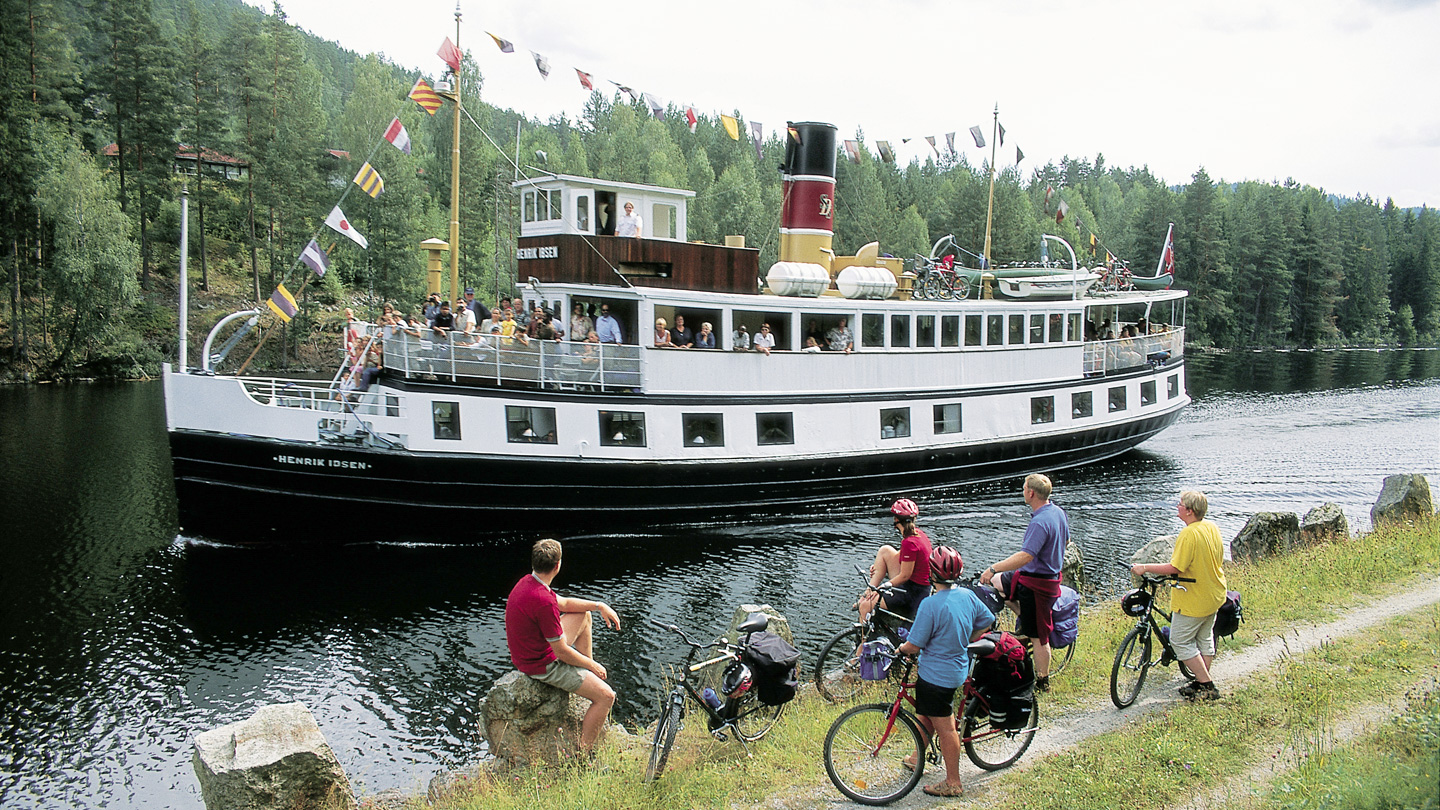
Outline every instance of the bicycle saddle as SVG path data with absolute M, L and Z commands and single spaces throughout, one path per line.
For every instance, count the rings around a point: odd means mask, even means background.
M 769 619 L 769 615 L 759 612 L 755 612 L 750 614 L 737 628 L 737 634 L 747 634 L 762 631 L 768 627 Z
M 967 648 L 971 654 L 980 657 L 985 657 L 993 654 L 995 650 L 996 646 L 995 642 L 987 638 L 982 639 L 969 644 Z

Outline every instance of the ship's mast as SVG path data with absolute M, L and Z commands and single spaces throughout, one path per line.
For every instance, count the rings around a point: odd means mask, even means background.
M 450 289 L 449 300 L 454 300 L 460 297 L 459 290 L 459 265 L 460 249 L 459 226 L 460 142 L 461 100 L 461 78 L 457 69 L 452 89 L 454 106 L 454 114 L 452 148 L 452 178 L 449 237 L 450 245 Z M 460 30 L 461 12 L 458 0 L 455 11 L 456 29 L 455 42 L 458 53 L 460 46 Z
M 992 156 L 989 169 L 990 178 L 989 191 L 989 198 L 987 206 L 987 220 L 983 252 L 983 263 L 986 269 L 994 265 L 991 255 L 991 229 L 993 217 L 993 206 L 994 188 L 996 173 L 995 165 L 996 157 L 996 136 L 998 129 L 998 102 L 994 111 L 994 120 L 992 126 Z

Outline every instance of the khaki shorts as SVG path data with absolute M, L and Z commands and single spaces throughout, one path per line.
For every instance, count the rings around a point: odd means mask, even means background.
M 544 674 L 536 676 L 528 676 L 536 680 L 571 693 L 575 692 L 582 686 L 586 670 L 557 660 L 549 663 Z
M 1189 617 L 1176 612 L 1172 615 L 1170 641 L 1176 656 L 1181 661 L 1189 660 L 1199 655 L 1215 655 L 1213 632 L 1216 615 L 1213 613 L 1205 617 Z

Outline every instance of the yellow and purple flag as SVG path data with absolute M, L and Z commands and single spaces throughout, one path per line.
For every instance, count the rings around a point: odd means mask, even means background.
M 498 48 L 504 53 L 514 53 L 514 48 L 513 43 L 490 32 L 486 32 L 495 42 Z
M 443 101 L 423 79 L 418 79 L 408 96 L 422 107 L 428 114 L 433 115 L 442 106 Z
M 367 161 L 358 172 L 353 181 L 357 185 L 366 193 L 373 198 L 377 198 L 384 190 L 384 182 L 378 173 Z
M 284 285 L 280 284 L 267 302 L 270 309 L 283 321 L 288 323 L 298 312 L 298 306 L 293 296 Z

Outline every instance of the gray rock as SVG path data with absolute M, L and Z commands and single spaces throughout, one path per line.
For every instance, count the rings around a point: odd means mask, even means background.
M 1348 539 L 1349 535 L 1348 521 L 1340 505 L 1328 502 L 1308 511 L 1301 521 L 1299 542 L 1304 545 L 1312 545 L 1322 542 Z
M 480 735 L 488 744 L 490 753 L 507 765 L 523 765 L 535 762 L 559 762 L 573 756 L 577 751 L 583 717 L 590 704 L 588 700 L 535 680 L 517 671 L 513 671 L 496 681 L 480 704 Z
M 1131 565 L 1139 564 L 1170 563 L 1178 535 L 1167 535 L 1154 538 L 1131 555 L 1130 561 Z
M 193 762 L 205 804 L 212 810 L 287 810 L 298 807 L 356 809 L 356 802 L 346 775 L 320 731 L 312 713 L 299 702 L 260 707 L 251 718 L 204 732 L 195 737 Z
M 1062 583 L 1080 593 L 1084 593 L 1090 590 L 1090 584 L 1086 570 L 1083 553 L 1078 543 L 1072 541 L 1067 543 L 1062 562 Z
M 1371 510 L 1372 525 L 1378 526 L 1387 522 L 1397 522 L 1434 515 L 1435 508 L 1427 478 L 1422 474 L 1400 474 L 1388 476 L 1384 480 L 1382 491 Z
M 793 645 L 794 637 L 786 617 L 774 608 L 767 604 L 763 605 L 743 604 L 735 609 L 730 620 L 725 636 L 733 642 L 737 640 L 737 627 L 752 613 L 763 613 L 770 617 L 770 621 L 767 630 L 780 636 Z
M 1299 517 L 1295 513 L 1283 512 L 1261 512 L 1252 516 L 1240 532 L 1231 542 L 1231 554 L 1234 560 L 1253 561 L 1288 552 L 1299 543 Z

